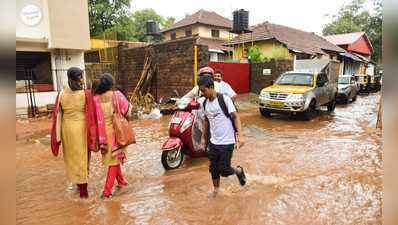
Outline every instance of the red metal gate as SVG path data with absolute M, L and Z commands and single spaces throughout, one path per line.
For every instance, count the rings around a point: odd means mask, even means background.
M 249 92 L 249 85 L 250 81 L 249 70 L 249 65 L 248 63 L 244 63 L 222 62 L 209 62 L 209 66 L 216 70 L 222 70 L 223 74 L 223 80 L 228 83 L 229 83 L 236 93 L 240 94 Z

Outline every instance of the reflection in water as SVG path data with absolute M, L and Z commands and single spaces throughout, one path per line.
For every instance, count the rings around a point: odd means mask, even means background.
M 106 172 L 100 161 L 100 156 L 94 154 L 90 167 L 89 192 L 90 196 L 89 200 L 80 200 L 75 189 L 68 189 L 68 184 L 65 178 L 62 157 L 54 158 L 49 152 L 48 137 L 33 143 L 19 142 L 16 150 L 17 164 L 17 224 L 24 224 L 278 224 L 381 224 L 382 164 L 381 133 L 374 129 L 376 121 L 376 109 L 375 102 L 378 95 L 358 97 L 355 103 L 337 106 L 336 111 L 332 114 L 321 112 L 319 116 L 309 122 L 281 115 L 269 119 L 261 117 L 255 105 L 246 104 L 240 111 L 242 118 L 247 145 L 234 153 L 233 163 L 242 165 L 247 170 L 248 184 L 243 188 L 239 186 L 235 176 L 222 179 L 220 194 L 215 198 L 209 198 L 208 193 L 212 187 L 208 167 L 208 162 L 205 158 L 195 159 L 186 158 L 182 168 L 174 171 L 164 171 L 160 161 L 160 146 L 167 136 L 168 117 L 163 117 L 160 121 L 141 121 L 134 123 L 138 144 L 128 148 L 128 161 L 123 167 L 130 186 L 115 193 L 114 199 L 103 201 L 97 199 L 102 190 Z

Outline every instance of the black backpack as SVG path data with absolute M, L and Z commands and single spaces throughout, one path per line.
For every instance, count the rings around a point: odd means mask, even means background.
M 229 118 L 232 124 L 234 131 L 237 132 L 236 126 L 234 122 L 234 121 L 231 116 L 228 112 L 228 111 L 227 107 L 225 103 L 223 94 L 217 93 L 217 97 L 219 105 L 223 112 L 226 117 Z M 203 108 L 205 112 L 206 109 L 206 104 L 208 99 L 206 98 L 203 103 Z

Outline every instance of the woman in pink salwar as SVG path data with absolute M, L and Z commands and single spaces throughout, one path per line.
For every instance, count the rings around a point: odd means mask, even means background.
M 118 183 L 118 187 L 121 188 L 127 185 L 127 182 L 122 174 L 121 168 L 121 164 L 123 164 L 126 158 L 126 148 L 121 148 L 117 145 L 113 127 L 112 118 L 115 111 L 115 107 L 118 107 L 118 111 L 123 115 L 127 117 L 129 110 L 129 103 L 124 94 L 117 90 L 113 90 L 113 85 L 114 83 L 112 75 L 105 73 L 101 77 L 94 91 L 95 93 L 94 100 L 98 131 L 97 131 L 99 148 L 100 148 L 102 155 L 102 161 L 104 165 L 108 167 L 107 177 L 101 197 L 103 199 L 111 197 L 113 185 L 116 179 Z

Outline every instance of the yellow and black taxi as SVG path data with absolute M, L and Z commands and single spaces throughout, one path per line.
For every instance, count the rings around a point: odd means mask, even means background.
M 359 93 L 370 93 L 370 76 L 365 74 L 355 74 L 355 78 L 359 87 Z
M 316 110 L 325 105 L 330 112 L 334 111 L 336 103 L 337 89 L 336 83 L 330 82 L 326 73 L 300 72 L 290 71 L 292 72 L 287 72 L 280 75 L 273 85 L 262 89 L 259 96 L 259 108 L 260 112 L 263 116 L 268 117 L 273 113 L 289 113 L 296 114 L 298 113 L 303 115 L 305 119 L 310 120 L 315 116 Z

